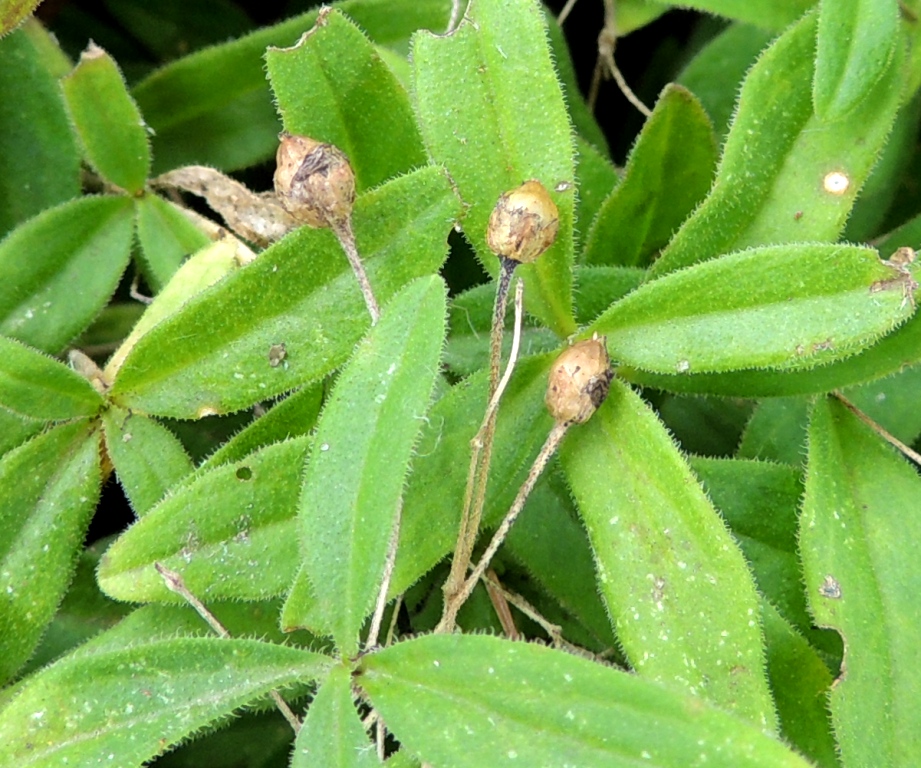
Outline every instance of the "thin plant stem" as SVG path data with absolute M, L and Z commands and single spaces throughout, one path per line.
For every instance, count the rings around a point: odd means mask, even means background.
M 446 30 L 446 34 L 450 34 L 456 29 L 460 22 L 461 16 L 461 7 L 467 0 L 452 0 L 451 12 L 448 25 Z
M 593 111 L 596 102 L 600 85 L 602 78 L 608 76 L 613 77 L 618 87 L 626 99 L 647 118 L 651 115 L 651 110 L 637 97 L 628 84 L 615 62 L 614 55 L 617 40 L 616 9 L 614 0 L 604 0 L 605 12 L 604 25 L 598 37 L 598 56 L 588 99 L 588 105 Z
M 485 496 L 485 490 L 491 458 L 498 404 L 515 364 L 518 352 L 523 311 L 523 287 L 520 281 L 516 287 L 515 318 L 512 351 L 504 376 L 499 380 L 502 342 L 509 286 L 516 262 L 502 258 L 500 277 L 496 295 L 491 334 L 490 365 L 490 377 L 486 411 L 479 430 L 471 442 L 471 456 L 465 490 L 463 510 L 451 570 L 444 586 L 446 609 L 452 595 L 460 588 L 466 575 L 479 527 Z
M 385 646 L 389 646 L 393 643 L 400 609 L 403 601 L 403 594 L 399 594 L 396 598 L 385 642 Z
M 610 72 L 622 93 L 633 106 L 647 118 L 653 113 L 636 95 L 629 86 L 616 64 L 612 55 L 607 64 Z
M 557 22 L 559 26 L 562 26 L 565 22 L 573 8 L 577 0 L 567 0 L 567 1 L 563 8 L 560 12 L 557 18 Z
M 570 427 L 570 422 L 556 422 L 550 432 L 509 510 L 499 526 L 480 560 L 455 595 L 447 596 L 444 614 L 435 632 L 452 632 L 456 622 L 457 613 L 469 597 L 479 580 L 483 575 L 520 514 L 527 499 L 544 469 Z
M 377 323 L 381 314 L 379 305 L 374 295 L 369 281 L 358 252 L 350 219 L 336 223 L 332 228 L 340 243 L 358 282 L 363 297 L 372 320 L 372 326 Z
M 833 392 L 834 396 L 859 419 L 873 430 L 877 434 L 893 446 L 918 466 L 921 467 L 921 454 L 915 451 L 886 430 L 886 429 L 858 408 L 839 392 Z
M 517 640 L 521 638 L 509 606 L 505 591 L 502 587 L 494 570 L 490 568 L 484 576 L 483 581 L 489 597 L 504 633 L 510 640 Z
M 230 633 L 197 597 L 188 589 L 179 573 L 167 568 L 158 562 L 154 562 L 154 567 L 161 576 L 168 589 L 182 597 L 193 608 L 218 636 L 225 639 L 231 638 Z M 271 690 L 270 695 L 279 710 L 297 735 L 301 727 L 301 722 L 281 696 L 276 690 Z
M 387 597 L 394 569 L 398 546 L 402 509 L 402 499 L 398 504 L 393 528 L 388 546 L 381 584 L 365 648 L 374 648 L 377 644 L 384 613 L 387 603 Z

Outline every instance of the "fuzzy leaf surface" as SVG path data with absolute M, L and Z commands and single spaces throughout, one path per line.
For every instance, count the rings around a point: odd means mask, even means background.
M 484 766 L 565 765 L 575 768 L 624 768 L 639 765 L 675 768 L 704 763 L 727 768 L 806 768 L 806 761 L 750 724 L 687 695 L 638 677 L 547 647 L 486 636 L 430 634 L 363 657 L 357 682 L 405 747 L 434 764 L 473 768 Z
M 173 205 L 156 195 L 148 194 L 136 200 L 137 218 L 137 235 L 141 248 L 146 278 L 155 292 L 159 292 L 181 266 L 186 257 L 199 251 L 210 243 L 210 239 Z
M 921 671 L 915 661 L 921 635 L 917 618 L 917 596 L 921 587 L 921 570 L 916 545 L 921 535 L 921 482 L 915 470 L 839 402 L 826 398 L 815 403 L 809 428 L 809 452 L 804 503 L 800 523 L 800 549 L 803 562 L 807 598 L 816 623 L 839 631 L 846 646 L 846 666 L 830 695 L 830 709 L 844 766 L 870 765 L 913 766 L 921 759 L 921 714 L 916 706 L 921 688 Z
M 380 765 L 356 710 L 352 695 L 350 669 L 340 665 L 333 668 L 313 699 L 295 743 L 290 768 L 370 768 L 375 765 Z
M 168 429 L 156 421 L 141 414 L 134 414 L 112 405 L 103 416 L 106 449 L 127 497 L 137 515 L 141 516 L 167 495 L 171 488 L 193 471 L 194 467 L 178 438 Z
M 143 337 L 128 356 L 113 387 L 111 396 L 121 405 L 149 413 L 184 418 L 238 410 L 321 377 L 344 362 L 369 325 L 361 293 L 339 245 L 331 231 L 302 227 L 262 253 L 258 259 L 198 296 Z M 353 219 L 357 244 L 378 302 L 385 303 L 411 279 L 436 272 L 445 258 L 447 234 L 460 206 L 442 170 L 428 167 L 392 181 L 358 198 Z M 282 365 L 271 366 L 270 349 L 283 343 L 287 353 Z
M 413 53 L 415 105 L 425 144 L 433 161 L 446 165 L 467 208 L 463 224 L 465 233 L 486 269 L 495 272 L 496 258 L 485 245 L 488 220 L 500 195 L 533 178 L 546 186 L 559 211 L 559 230 L 556 243 L 533 264 L 518 268 L 526 286 L 525 301 L 531 312 L 561 337 L 573 333 L 571 272 L 573 259 L 574 159 L 570 125 L 561 91 L 548 50 L 544 18 L 536 3 L 525 0 L 475 0 L 468 9 L 464 21 L 452 35 L 440 37 L 423 31 L 413 37 Z M 568 188 L 556 192 L 559 183 L 568 182 Z
M 781 31 L 802 17 L 805 12 L 815 5 L 816 0 L 726 0 L 683 0 L 681 6 L 725 17 L 729 19 L 750 23 L 771 30 Z
M 22 417 L 47 421 L 64 420 L 92 416 L 99 412 L 104 401 L 88 381 L 63 364 L 15 340 L 0 336 L 0 406 Z
M 339 10 L 321 16 L 316 27 L 304 35 L 293 48 L 270 48 L 266 54 L 268 74 L 285 130 L 333 144 L 346 154 L 355 173 L 358 193 L 426 163 L 426 156 L 406 91 L 382 60 L 364 33 Z
M 0 462 L 0 624 L 0 680 L 7 681 L 30 656 L 55 612 L 72 577 L 75 559 L 97 500 L 101 482 L 98 436 L 85 420 L 51 429 L 5 455 Z
M 812 102 L 816 25 L 815 14 L 809 14 L 778 38 L 759 58 L 746 77 L 710 195 L 680 229 L 652 268 L 655 276 L 730 252 L 753 246 L 801 242 L 834 242 L 842 231 L 857 194 L 872 170 L 888 135 L 901 102 L 902 67 L 895 61 L 879 84 L 865 100 L 846 117 L 825 121 L 814 115 Z
M 268 46 L 289 46 L 316 23 L 319 11 L 313 10 L 251 33 L 236 40 L 201 50 L 167 65 L 141 81 L 132 91 L 147 121 L 155 132 L 153 143 L 156 173 L 187 164 L 207 164 L 229 171 L 267 160 L 275 154 L 280 125 L 265 76 L 264 55 Z M 411 33 L 420 28 L 444 31 L 451 10 L 449 0 L 347 0 L 336 5 L 371 36 L 376 43 L 404 48 Z
M 744 558 L 673 441 L 651 409 L 629 387 L 614 380 L 608 398 L 590 421 L 565 441 L 561 451 L 562 466 L 587 529 L 595 555 L 599 586 L 624 652 L 639 675 L 682 688 L 754 723 L 758 728 L 774 730 L 777 719 L 765 679 L 758 597 Z
M 857 246 L 813 244 L 755 248 L 705 262 L 647 283 L 613 306 L 586 331 L 607 335 L 612 357 L 634 367 L 659 373 L 713 371 L 789 365 L 808 367 L 857 352 L 908 319 L 915 310 L 908 297 L 910 277 L 878 259 L 874 250 Z
M 77 196 L 80 191 L 80 156 L 69 124 L 58 84 L 42 60 L 41 50 L 24 27 L 0 39 L 0 123 L 0 144 L 4 149 L 0 156 L 0 238 L 20 223 L 48 208 Z M 9 4 L 3 3 L 4 12 Z
M 56 354 L 71 340 L 86 328 L 111 297 L 128 261 L 133 233 L 133 211 L 130 199 L 119 197 L 88 197 L 71 201 L 46 211 L 16 228 L 0 244 L 0 273 L 5 277 L 0 283 L 0 332 L 49 353 Z
M 645 266 L 653 255 L 667 244 L 673 233 L 706 195 L 710 187 L 718 155 L 711 122 L 700 103 L 691 92 L 680 86 L 669 84 L 662 93 L 630 153 L 622 181 L 605 200 L 589 232 L 583 256 L 585 263 L 601 265 Z
M 141 602 L 175 602 L 181 599 L 169 590 L 153 564 L 158 562 L 181 574 L 190 590 L 202 599 L 261 599 L 283 593 L 292 580 L 299 563 L 295 517 L 300 474 L 310 438 L 304 437 L 264 448 L 241 461 L 217 467 L 184 483 L 118 538 L 103 557 L 99 571 L 99 583 L 104 592 L 117 599 Z
M 381 320 L 363 341 L 337 380 L 337 384 L 319 420 L 301 491 L 299 513 L 306 572 L 317 600 L 316 608 L 343 654 L 352 655 L 358 651 L 359 632 L 378 591 L 389 544 L 400 507 L 406 477 L 432 393 L 445 332 L 445 286 L 439 277 L 428 277 L 408 285 L 386 306 Z M 294 606 L 285 606 L 289 616 Z
M 166 640 L 139 647 L 114 649 L 89 655 L 67 657 L 31 678 L 18 697 L 0 712 L 0 740 L 5 746 L 0 766 L 30 767 L 106 764 L 118 768 L 137 767 L 197 730 L 280 687 L 321 677 L 330 662 L 326 657 L 309 651 L 244 639 L 200 638 Z
M 813 97 L 816 114 L 826 121 L 844 116 L 868 96 L 884 77 L 894 58 L 896 49 L 900 45 L 899 22 L 900 13 L 898 0 L 820 0 L 819 11 Z

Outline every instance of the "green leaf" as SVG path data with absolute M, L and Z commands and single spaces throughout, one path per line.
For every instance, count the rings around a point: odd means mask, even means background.
M 0 158 L 0 238 L 20 223 L 48 208 L 77 196 L 80 191 L 80 157 L 70 128 L 57 82 L 44 64 L 40 50 L 25 29 L 20 29 L 0 39 L 0 144 L 3 148 Z
M 815 14 L 810 14 L 773 42 L 746 76 L 711 193 L 678 232 L 652 268 L 655 276 L 723 254 L 753 246 L 813 241 L 830 243 L 838 239 L 857 195 L 877 160 L 901 103 L 902 68 L 895 63 L 869 97 L 844 118 L 824 121 L 813 114 L 811 93 L 815 44 Z
M 96 504 L 101 482 L 98 436 L 86 420 L 53 428 L 5 455 L 0 462 L 0 594 L 4 595 L 0 608 L 0 623 L 5 629 L 0 635 L 0 680 L 8 680 L 30 656 L 55 612 L 72 577 L 74 561 Z
M 151 160 L 146 128 L 137 106 L 128 93 L 126 84 L 115 62 L 103 49 L 91 42 L 73 72 L 61 81 L 69 112 L 89 163 L 109 182 L 132 194 L 139 194 L 143 189 L 150 171 Z
M 184 306 L 182 310 L 145 335 L 134 347 L 110 391 L 114 400 L 125 407 L 155 414 L 186 418 L 238 410 L 316 379 L 343 363 L 370 324 L 360 292 L 340 247 L 331 232 L 303 227 L 262 253 L 259 258 Z M 458 211 L 458 202 L 443 172 L 431 166 L 394 180 L 358 198 L 353 219 L 357 243 L 378 301 L 384 303 L 413 278 L 436 272 L 445 257 L 447 232 Z M 270 350 L 284 343 L 287 365 L 271 365 Z
M 820 0 L 819 11 L 813 97 L 816 113 L 822 120 L 832 120 L 844 116 L 870 95 L 884 77 L 896 57 L 895 53 L 901 42 L 899 23 L 900 12 L 898 0 Z
M 21 417 L 0 406 L 0 456 L 21 444 L 41 431 L 45 427 L 45 422 Z
M 110 298 L 128 261 L 133 232 L 132 202 L 124 197 L 102 197 L 84 197 L 48 210 L 21 225 L 0 242 L 0 273 L 5 277 L 0 283 L 0 332 L 49 353 L 57 353 L 71 340 L 85 329 Z
M 138 517 L 144 514 L 165 497 L 172 487 L 193 471 L 193 465 L 178 438 L 164 426 L 141 414 L 134 414 L 114 406 L 103 415 L 106 449 L 127 497 Z
M 921 717 L 917 705 L 921 682 L 921 671 L 915 661 L 921 633 L 917 617 L 917 596 L 921 587 L 921 565 L 917 556 L 917 542 L 921 536 L 921 520 L 917 513 L 921 499 L 921 482 L 915 470 L 835 399 L 816 402 L 809 429 L 809 458 L 800 531 L 800 545 L 808 601 L 816 623 L 839 630 L 846 646 L 846 664 L 830 695 L 831 711 L 843 765 L 916 765 L 921 757 Z
M 136 200 L 137 218 L 137 234 L 141 249 L 146 279 L 155 293 L 159 293 L 177 271 L 187 257 L 210 244 L 210 239 L 173 205 L 155 195 L 148 194 Z
M 485 636 L 432 635 L 401 643 L 361 659 L 358 681 L 397 738 L 413 752 L 432 764 L 472 768 L 484 766 L 561 765 L 619 768 L 642 765 L 671 768 L 705 764 L 725 768 L 806 768 L 807 762 L 752 725 L 689 696 L 612 668 L 546 647 Z
M 266 54 L 267 70 L 285 130 L 293 134 L 309 136 L 317 140 L 334 144 L 347 155 L 355 172 L 357 189 L 361 192 L 426 162 L 425 152 L 412 112 L 407 93 L 378 55 L 370 41 L 353 22 L 336 9 L 320 16 L 316 27 L 305 34 L 293 48 L 270 48 Z
M 737 23 L 729 26 L 711 40 L 694 57 L 678 76 L 676 81 L 690 90 L 699 99 L 713 123 L 717 136 L 724 137 L 731 122 L 740 85 L 759 55 L 775 37 L 774 32 L 755 26 Z
M 26 418 L 48 421 L 63 420 L 92 416 L 99 412 L 104 401 L 88 381 L 63 364 L 14 340 L 0 336 L 0 406 Z
M 583 259 L 588 264 L 617 264 L 627 266 L 645 266 L 654 254 L 666 245 L 672 235 L 709 190 L 717 160 L 717 147 L 710 120 L 693 94 L 680 86 L 670 84 L 664 90 L 629 155 L 623 180 L 606 199 L 593 223 L 587 239 Z
M 562 465 L 594 549 L 599 585 L 623 650 L 639 675 L 683 688 L 754 723 L 760 729 L 772 730 L 777 726 L 773 703 L 764 678 L 764 662 L 757 595 L 745 560 L 672 440 L 651 409 L 630 388 L 614 380 L 607 400 L 588 423 L 565 441 L 561 451 Z
M 167 640 L 143 646 L 63 659 L 32 678 L 17 698 L 0 712 L 0 740 L 6 746 L 0 765 L 21 767 L 34 766 L 106 764 L 137 767 L 197 730 L 280 687 L 320 677 L 330 662 L 326 657 L 308 651 L 251 640 L 200 638 Z
M 879 260 L 874 250 L 856 246 L 815 244 L 755 248 L 705 262 L 648 283 L 611 307 L 584 333 L 606 335 L 612 357 L 634 367 L 659 373 L 713 371 L 788 365 L 806 367 L 856 353 L 909 318 L 915 309 L 909 299 L 910 277 L 894 266 Z
M 318 766 L 329 768 L 361 768 L 379 765 L 370 742 L 353 703 L 350 670 L 342 666 L 335 666 L 319 688 L 296 739 L 291 760 L 291 768 L 314 768 Z
M 804 398 L 772 398 L 764 400 L 758 404 L 746 427 L 736 455 L 740 458 L 756 459 L 786 463 L 798 467 L 805 461 L 806 428 L 808 413 L 808 401 Z
M 745 0 L 682 0 L 681 6 L 726 17 L 730 19 L 753 24 L 765 29 L 780 31 L 799 19 L 803 14 L 815 4 L 817 0 Z
M 398 555 L 390 595 L 400 594 L 420 578 L 452 550 L 460 522 L 470 454 L 470 443 L 480 426 L 487 402 L 487 371 L 482 371 L 456 385 L 430 409 L 419 443 L 404 499 Z M 508 509 L 553 424 L 543 402 L 551 357 L 543 355 L 520 360 L 505 392 L 497 425 L 483 520 L 484 529 L 497 523 Z
M 378 592 L 390 541 L 399 512 L 406 476 L 432 393 L 445 331 L 445 287 L 439 277 L 428 277 L 409 284 L 386 306 L 381 320 L 366 337 L 340 375 L 317 426 L 301 492 L 299 511 L 305 569 L 318 602 L 315 608 L 345 656 L 358 652 L 359 632 Z M 284 612 L 290 617 L 297 608 L 288 604 Z
M 608 158 L 602 155 L 600 151 L 580 137 L 576 137 L 576 179 L 578 194 L 575 204 L 574 217 L 574 228 L 577 241 L 577 257 L 581 260 L 583 256 L 582 252 L 592 223 L 605 200 L 619 182 L 619 175 L 617 170 Z M 575 299 L 578 300 L 578 291 L 574 291 Z
M 581 324 L 590 323 L 615 302 L 622 298 L 640 286 L 647 274 L 645 270 L 638 268 L 602 266 L 588 267 L 577 266 L 574 272 L 576 307 L 576 320 Z
M 0 38 L 15 28 L 32 13 L 39 4 L 41 0 L 4 0 L 0 5 Z
M 475 0 L 468 8 L 464 21 L 451 35 L 442 37 L 420 32 L 413 39 L 414 88 L 417 113 L 425 143 L 434 162 L 445 164 L 467 208 L 463 224 L 465 233 L 487 270 L 495 271 L 496 257 L 489 251 L 485 239 L 488 220 L 500 195 L 533 178 L 544 184 L 559 209 L 559 233 L 555 244 L 533 264 L 518 268 L 526 284 L 526 303 L 530 311 L 561 337 L 573 333 L 571 270 L 573 257 L 574 163 L 571 130 L 562 94 L 547 47 L 545 23 L 537 5 L 529 0 Z M 562 191 L 555 190 L 562 182 L 569 185 Z
M 252 33 L 234 41 L 199 51 L 170 64 L 148 76 L 132 90 L 148 124 L 155 132 L 153 140 L 155 174 L 186 164 L 211 164 L 228 172 L 272 158 L 276 152 L 279 123 L 265 75 L 263 54 L 268 46 L 291 46 L 300 35 L 316 23 L 318 11 L 314 10 Z M 347 0 L 336 5 L 382 45 L 403 45 L 412 32 L 420 28 L 445 30 L 450 10 L 449 0 Z
M 304 437 L 264 448 L 239 462 L 220 466 L 182 484 L 120 537 L 104 555 L 99 571 L 99 583 L 104 592 L 119 600 L 173 602 L 181 599 L 168 589 L 153 565 L 158 562 L 180 573 L 189 589 L 201 599 L 262 599 L 284 593 L 293 578 L 299 561 L 295 518 L 300 472 L 310 439 Z

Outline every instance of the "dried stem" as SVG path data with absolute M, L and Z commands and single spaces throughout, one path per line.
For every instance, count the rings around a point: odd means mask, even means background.
M 615 62 L 614 55 L 617 39 L 616 12 L 614 0 L 605 0 L 605 12 L 604 25 L 598 37 L 598 56 L 588 99 L 589 108 L 593 111 L 596 102 L 601 80 L 607 77 L 613 77 L 618 87 L 627 100 L 646 117 L 651 116 L 651 111 L 636 95 L 629 86 Z
M 560 12 L 557 18 L 557 22 L 559 26 L 562 26 L 565 22 L 573 8 L 577 0 L 567 0 L 567 1 L 563 8 Z
M 483 581 L 497 616 L 505 634 L 510 640 L 520 640 L 521 635 L 516 626 L 509 605 L 506 592 L 500 583 L 494 570 L 490 568 L 484 576 Z
M 203 619 L 219 637 L 226 639 L 231 637 L 229 632 L 208 609 L 186 586 L 180 574 L 167 568 L 158 562 L 154 562 L 154 567 L 161 576 L 168 589 L 182 597 Z M 270 695 L 279 710 L 297 735 L 301 727 L 301 722 L 276 690 L 272 690 Z
M 451 570 L 444 587 L 446 611 L 452 596 L 462 585 L 470 562 L 482 515 L 495 430 L 496 414 L 499 401 L 517 360 L 523 311 L 523 285 L 519 282 L 516 289 L 514 334 L 512 348 L 506 371 L 500 381 L 499 374 L 508 291 L 513 271 L 517 263 L 509 259 L 500 259 L 501 269 L 494 309 L 491 333 L 490 360 L 490 374 L 487 408 L 479 430 L 471 442 L 472 449 L 465 491 L 463 511 Z
M 523 508 L 526 501 L 538 479 L 568 430 L 570 422 L 556 422 L 550 432 L 509 510 L 494 535 L 482 557 L 455 595 L 447 595 L 444 614 L 435 632 L 453 632 L 458 612 L 471 593 L 491 562 Z
M 372 320 L 372 326 L 378 322 L 381 312 L 358 253 L 350 220 L 346 219 L 342 222 L 336 224 L 333 229 L 344 251 L 357 280 L 368 310 Z
M 917 465 L 921 468 L 921 454 L 915 451 L 890 433 L 883 427 L 858 408 L 839 392 L 833 392 L 834 396 L 847 408 L 864 423 L 872 429 L 877 434 L 893 446 Z
M 402 499 L 398 505 L 393 528 L 388 546 L 381 584 L 366 644 L 366 649 L 374 648 L 377 644 L 384 613 L 387 603 L 387 597 L 394 569 L 398 546 L 402 509 Z
M 385 642 L 385 646 L 389 646 L 393 643 L 400 609 L 403 601 L 403 594 L 399 594 L 396 598 Z

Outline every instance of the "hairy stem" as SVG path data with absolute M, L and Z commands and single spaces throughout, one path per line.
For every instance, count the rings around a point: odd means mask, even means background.
M 341 222 L 337 222 L 332 228 L 340 243 L 358 282 L 363 297 L 372 320 L 372 325 L 377 323 L 381 315 L 380 308 L 374 295 L 369 281 L 358 252 L 350 219 L 346 219 Z

